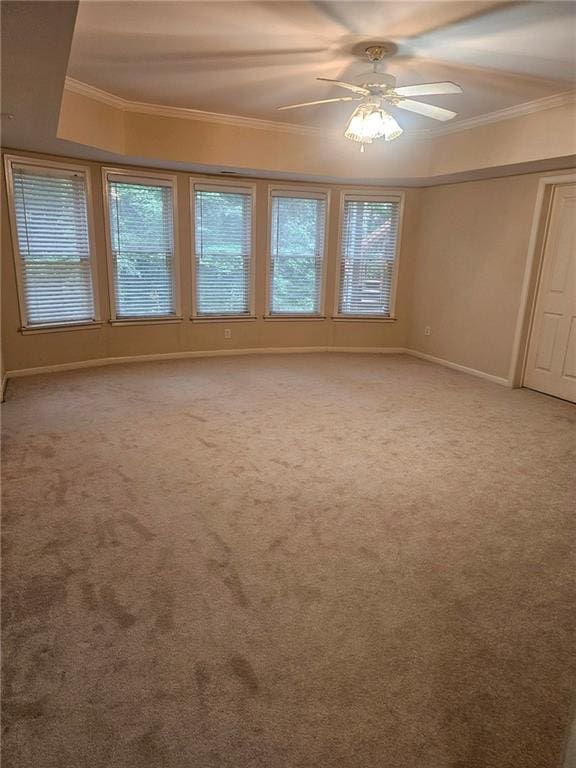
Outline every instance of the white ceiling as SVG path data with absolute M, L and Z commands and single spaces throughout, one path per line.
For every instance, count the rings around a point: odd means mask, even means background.
M 455 110 L 465 119 L 572 90 L 576 85 L 576 2 L 435 2 L 389 2 L 292 0 L 181 2 L 162 1 L 100 2 L 81 0 L 67 74 L 78 80 L 130 100 L 309 125 L 338 125 L 351 110 L 350 105 L 334 104 L 278 113 L 279 105 L 343 95 L 341 90 L 315 80 L 318 76 L 359 81 L 369 66 L 358 55 L 369 41 L 386 40 L 396 43 L 399 52 L 386 63 L 401 85 L 451 79 L 464 87 L 464 94 L 424 99 Z M 431 120 L 402 112 L 403 126 L 429 128 Z

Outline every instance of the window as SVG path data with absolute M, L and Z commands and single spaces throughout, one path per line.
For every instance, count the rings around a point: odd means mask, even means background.
M 175 228 L 174 213 L 175 181 L 173 177 L 138 177 L 104 170 L 107 201 L 109 240 L 113 286 L 113 320 L 147 320 L 176 318 L 178 314 L 177 287 L 177 261 L 175 249 Z
M 291 190 L 271 189 L 270 261 L 269 310 L 271 315 L 317 315 L 321 312 L 327 197 L 325 193 L 301 192 Z
M 199 317 L 206 316 L 250 316 L 252 307 L 251 275 L 252 271 L 252 247 L 253 187 L 208 185 L 193 183 L 195 262 L 195 315 Z
M 87 191 L 87 170 L 72 167 L 6 159 L 11 208 L 22 322 L 23 328 L 57 325 L 83 325 L 97 320 L 88 218 Z
M 372 197 L 357 195 L 344 195 L 340 256 L 340 274 L 338 315 L 392 317 L 394 300 L 395 267 L 401 203 L 400 197 Z

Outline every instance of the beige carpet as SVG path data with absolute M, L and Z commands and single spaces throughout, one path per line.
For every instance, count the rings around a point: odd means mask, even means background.
M 320 354 L 213 359 L 128 365 L 11 381 L 4 410 L 4 768 L 558 768 L 563 762 L 576 676 L 575 460 L 576 407 L 527 390 L 513 391 L 407 357 Z

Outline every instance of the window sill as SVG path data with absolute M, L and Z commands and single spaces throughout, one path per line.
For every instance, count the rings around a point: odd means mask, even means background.
M 255 315 L 215 315 L 211 316 L 193 316 L 190 318 L 192 322 L 199 323 L 226 322 L 231 322 L 254 321 L 259 318 Z
M 100 329 L 103 325 L 103 321 L 95 321 L 93 322 L 59 324 L 50 324 L 33 326 L 21 327 L 20 332 L 24 335 L 32 335 L 46 333 L 62 332 L 82 330 Z
M 397 318 L 384 316 L 366 315 L 334 315 L 331 319 L 335 321 L 352 322 L 370 322 L 389 323 L 393 323 L 397 321 Z
M 151 318 L 119 319 L 110 320 L 110 325 L 115 326 L 138 326 L 147 325 L 168 324 L 181 323 L 183 319 L 182 317 L 161 317 L 155 318 L 149 317 Z
M 262 318 L 266 321 L 278 321 L 282 322 L 287 321 L 291 322 L 296 321 L 304 322 L 315 321 L 324 321 L 327 319 L 325 315 L 312 314 L 308 315 L 304 314 L 274 314 L 272 315 L 266 315 Z

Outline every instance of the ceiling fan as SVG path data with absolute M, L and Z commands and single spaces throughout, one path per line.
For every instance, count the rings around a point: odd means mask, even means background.
M 317 80 L 328 82 L 351 91 L 354 95 L 343 96 L 278 107 L 280 111 L 333 102 L 361 102 L 350 117 L 345 133 L 346 137 L 361 144 L 361 152 L 365 145 L 382 138 L 387 142 L 399 137 L 403 131 L 396 119 L 382 107 L 387 104 L 440 121 L 446 121 L 455 117 L 457 113 L 439 106 L 413 100 L 407 97 L 416 96 L 441 95 L 461 93 L 463 88 L 452 82 L 440 82 L 406 86 L 396 88 L 396 78 L 392 75 L 380 71 L 381 62 L 388 55 L 395 50 L 395 46 L 383 43 L 368 46 L 365 50 L 367 57 L 373 64 L 373 71 L 368 82 L 356 84 L 325 78 L 317 78 Z

